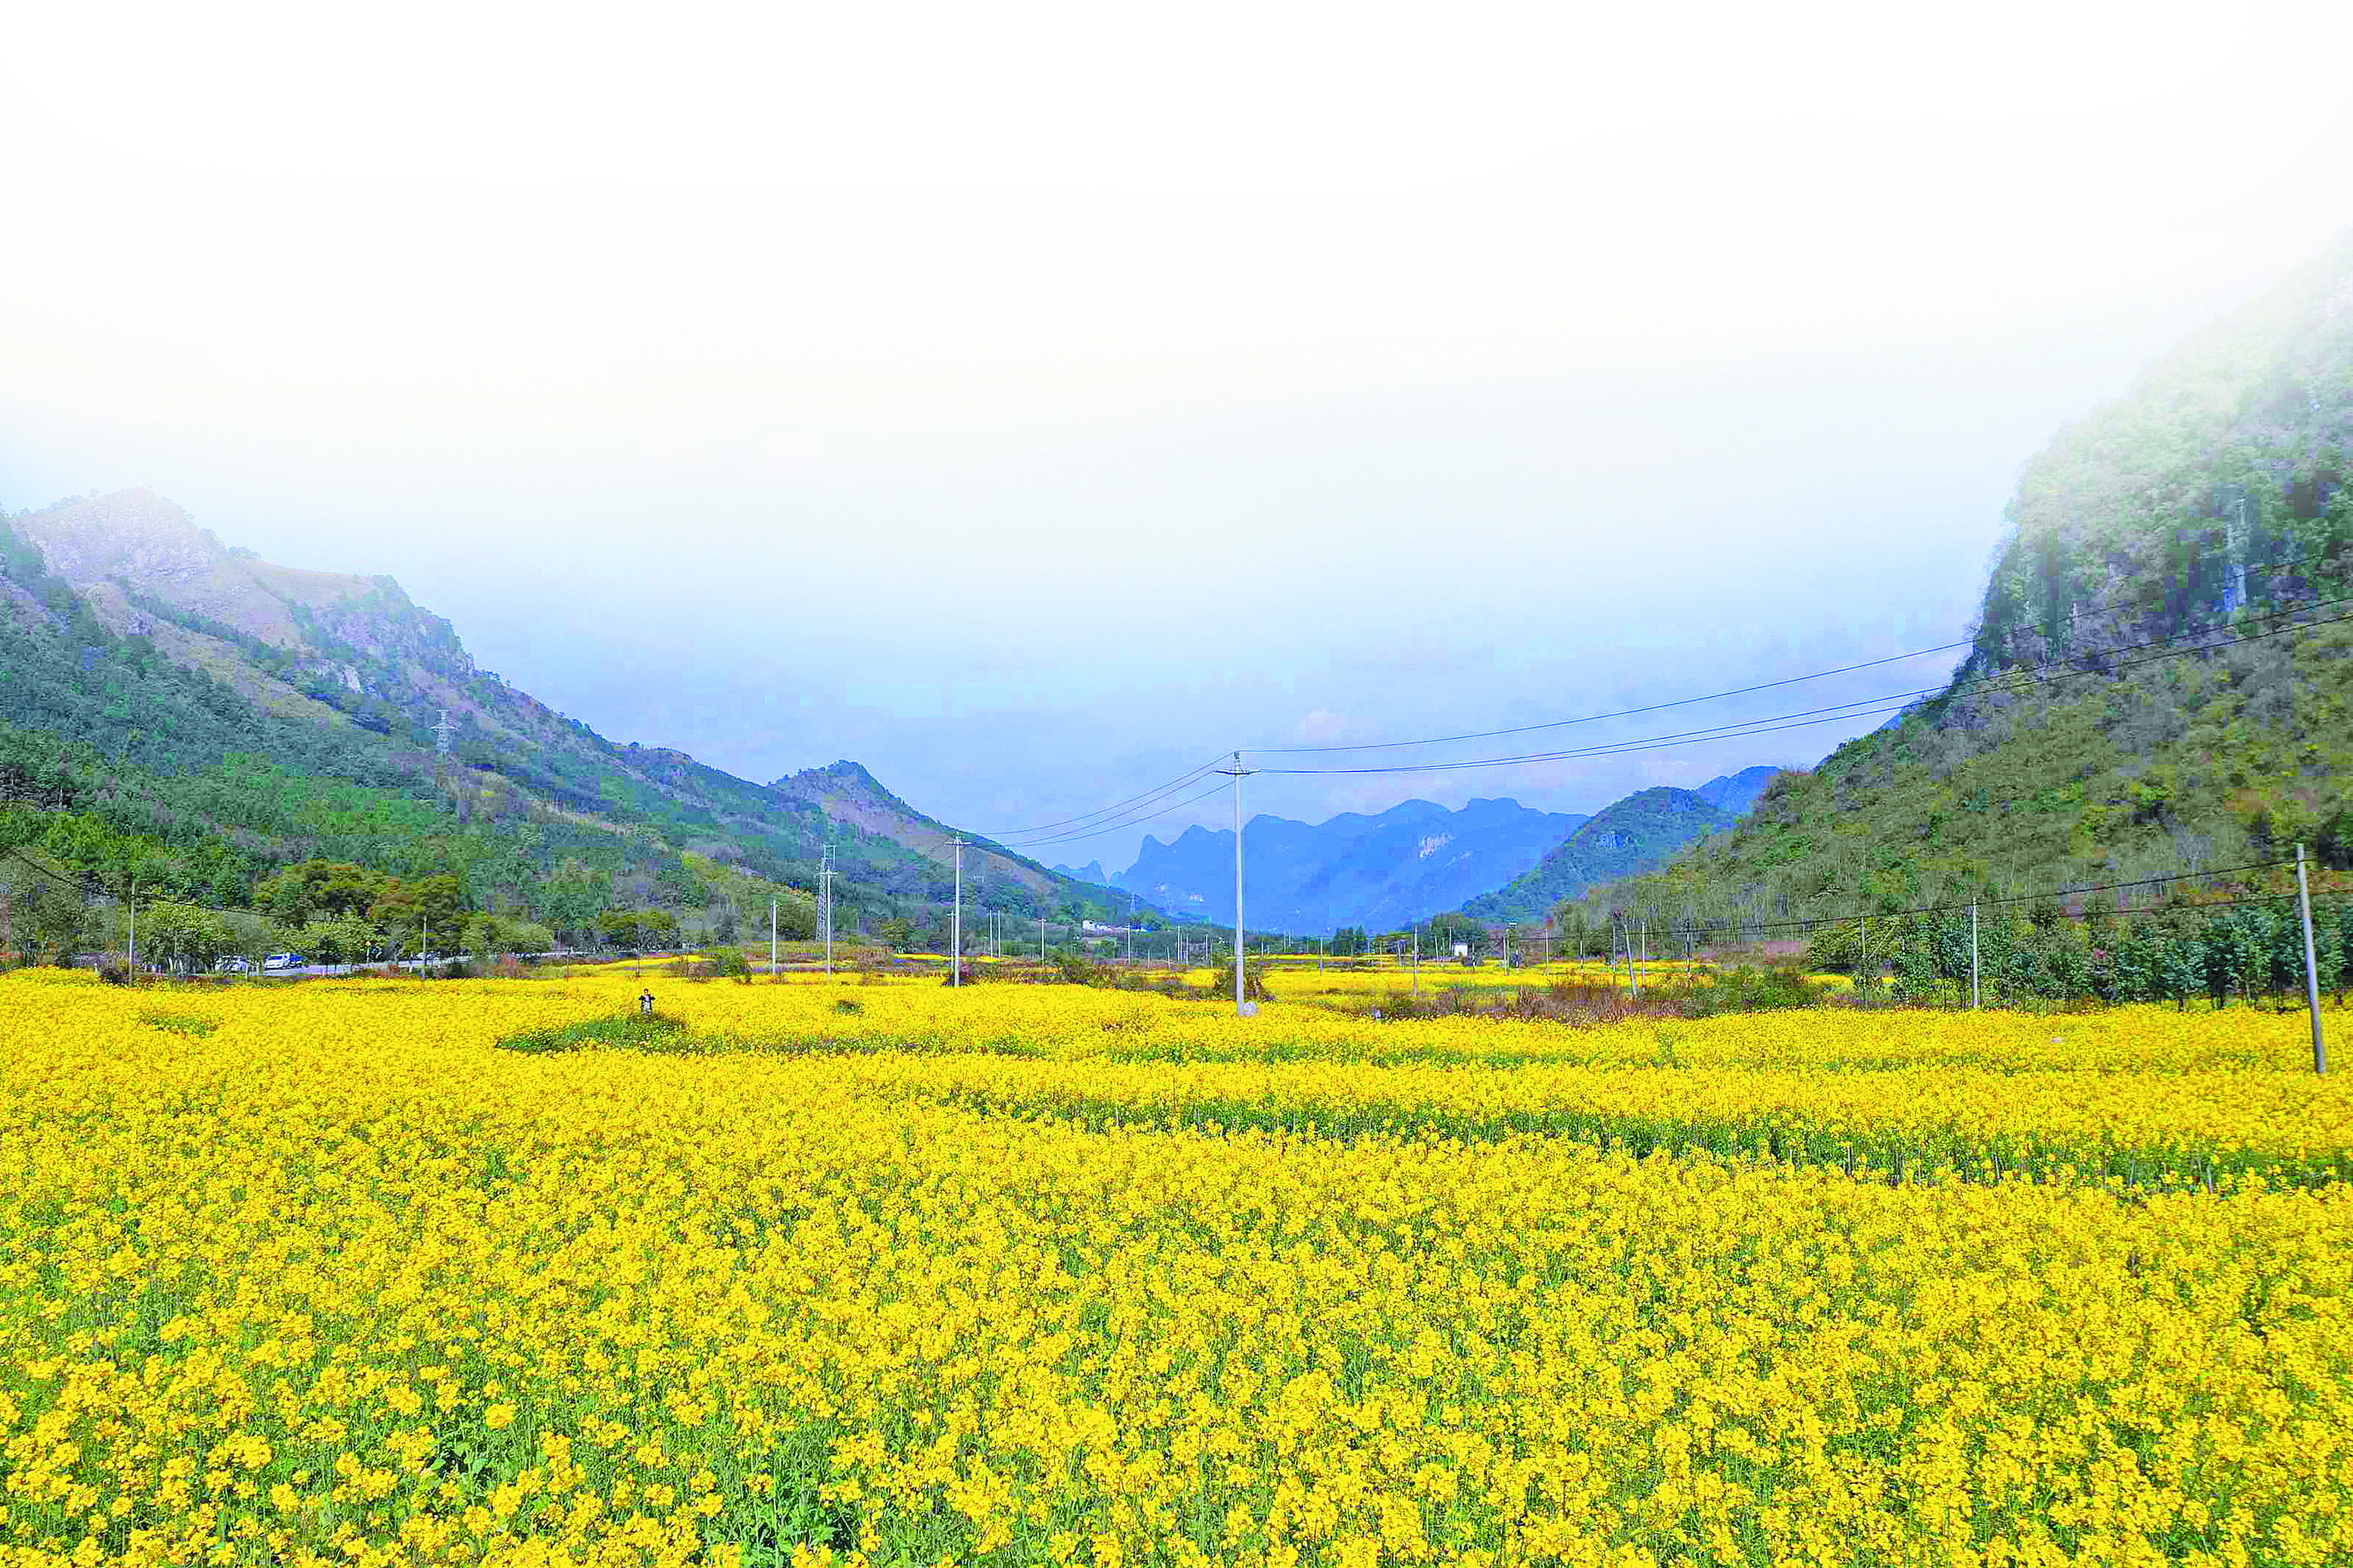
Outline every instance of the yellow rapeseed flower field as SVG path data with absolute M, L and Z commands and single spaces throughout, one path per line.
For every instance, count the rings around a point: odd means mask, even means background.
M 2141 1009 L 2061 1018 L 1810 1012 L 1590 1028 L 1477 1017 L 1384 1023 L 1281 1000 L 1246 1022 L 1212 1004 L 1065 986 L 691 982 L 625 970 L 552 980 L 375 981 L 132 992 L 45 970 L 0 980 L 0 1567 L 116 1563 L 1306 1564 L 2329 1564 L 2353 1559 L 2353 1093 L 2309 1073 L 2301 1018 Z M 641 986 L 682 1030 L 542 1054 L 498 1046 L 628 1012 Z

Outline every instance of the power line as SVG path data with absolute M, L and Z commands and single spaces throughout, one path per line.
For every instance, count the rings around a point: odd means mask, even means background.
M 1976 639 L 1970 638 L 1839 667 L 1719 692 L 1572 718 L 1489 730 L 1409 740 L 1298 747 L 1270 747 L 1251 748 L 1262 755 L 1302 755 L 1395 749 L 1517 735 L 1630 716 L 1772 690 L 1975 646 Z M 2069 620 L 2133 602 L 2137 596 L 2124 595 L 2069 608 Z M 2261 570 L 2278 570 L 2329 557 L 2323 555 L 2261 565 Z
M 2353 614 L 2305 621 L 2158 653 L 2091 670 L 2073 667 L 2082 659 L 2107 660 L 2116 653 L 2137 652 L 2186 637 L 2212 635 L 2215 627 L 2194 628 L 2145 643 L 2073 655 L 2068 661 L 1935 687 L 1920 688 L 1844 704 L 1626 741 L 1541 753 L 1415 764 L 1330 768 L 1266 768 L 1263 772 L 1292 776 L 1423 773 L 1620 755 L 1691 742 L 1741 738 L 1897 711 L 1914 702 L 1940 695 L 2010 694 L 2057 680 L 2115 673 L 2163 659 L 2207 652 L 2247 642 L 2353 620 Z M 2255 620 L 2274 620 L 2353 602 L 2352 595 L 2280 611 Z
M 1983 909 L 2064 899 L 2093 893 L 2220 878 L 2251 872 L 2290 867 L 2296 863 L 2291 858 L 2236 866 L 2217 868 L 1964 902 L 1769 920 L 1734 918 L 1723 923 L 1745 931 L 1810 930 L 1868 919 L 1892 919 L 1965 912 L 1973 906 Z M 2253 902 L 2286 896 L 2286 894 L 2259 895 Z
M 1760 692 L 1897 662 L 1970 645 L 1965 641 L 1940 645 L 1834 669 L 1702 695 L 1572 718 L 1486 731 L 1399 741 L 1305 747 L 1253 747 L 1261 755 L 1297 755 L 1392 749 L 1504 736 L 1636 715 Z
M 1006 847 L 1027 850 L 1103 836 L 1129 828 L 1145 825 L 1170 815 L 1225 789 L 1227 786 L 1220 783 L 1199 794 L 1164 808 L 1152 815 L 1130 820 L 1076 832 Z
M 19 850 L 10 849 L 7 853 L 10 857 L 37 874 L 79 895 L 87 897 L 89 883 L 75 883 L 58 875 L 31 859 Z M 90 877 L 90 882 L 98 882 L 93 873 Z
M 2253 631 L 2114 663 L 2114 657 L 2228 630 L 2227 626 L 2197 626 L 2136 644 L 2077 653 L 2038 666 L 1834 705 L 1642 738 L 1537 753 L 1395 766 L 1262 769 L 1278 775 L 1374 775 L 1448 771 L 1621 755 L 1679 745 L 1750 737 L 1888 714 L 1936 695 L 2011 694 L 2051 682 L 2090 674 L 2109 674 L 2162 659 L 2211 652 L 2250 641 L 2353 620 L 2353 616 L 2337 616 Z M 1221 785 L 1171 803 L 1167 798 L 1215 768 L 1222 754 L 1161 784 L 1093 810 L 1026 829 L 1000 830 L 975 846 L 1010 854 L 1102 837 L 1169 817 L 1217 793 Z M 1815 673 L 1695 696 L 1546 723 L 1405 741 L 1259 748 L 1271 755 L 1307 755 L 1391 749 L 1528 733 L 1635 715 L 1772 690 L 1975 645 L 1972 640 L 1943 644 Z M 2298 606 L 2239 622 L 2242 627 L 2353 602 L 2348 595 Z M 2249 565 L 2276 571 L 2326 556 Z M 2069 608 L 2070 620 L 2104 609 L 2102 600 Z M 923 828 L 944 849 L 955 842 L 952 832 Z M 2138 596 L 2121 596 L 2104 604 L 2122 604 Z M 2080 668 L 2084 661 L 2099 661 L 2099 668 Z
M 1176 779 L 1118 802 L 1071 818 L 1027 828 L 974 831 L 993 838 L 1015 838 L 1084 823 L 1094 818 L 1109 815 L 1178 789 L 1208 772 L 1224 758 L 1222 754 L 1181 774 Z

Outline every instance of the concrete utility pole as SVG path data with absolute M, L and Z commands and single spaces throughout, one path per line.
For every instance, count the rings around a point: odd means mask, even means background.
M 1218 769 L 1234 779 L 1235 844 L 1236 935 L 1234 964 L 1234 984 L 1237 1016 L 1253 1016 L 1256 1008 L 1246 1000 L 1244 974 L 1245 934 L 1243 902 L 1243 852 L 1241 780 L 1250 770 L 1242 767 L 1241 752 L 1236 750 L 1230 768 Z
M 2225 596 L 2225 610 L 2234 610 L 2243 606 L 2246 597 L 2246 568 L 2241 557 L 2250 539 L 2246 515 L 2247 498 L 2242 491 L 2237 499 L 2236 509 L 2238 526 L 2235 531 L 2226 531 L 2226 569 L 2228 574 Z
M 1041 913 L 1039 921 L 1039 962 L 1042 967 L 1046 961 L 1046 943 L 1045 918 Z
M 771 977 L 778 974 L 777 906 L 777 901 L 772 897 L 771 906 Z
M 820 874 L 819 922 L 825 948 L 826 970 L 829 977 L 833 972 L 833 905 L 831 883 L 837 874 L 833 864 L 833 848 L 829 844 L 822 851 Z
M 1970 906 L 1970 945 L 1971 1011 L 1978 1011 L 1980 1004 L 1979 985 L 1978 910 L 1977 901 L 1973 899 Z
M 953 907 L 951 942 L 951 988 L 960 987 L 961 956 L 961 870 L 965 840 L 958 838 L 954 841 L 955 850 L 955 902 Z
M 2297 850 L 2297 870 L 2299 902 L 2304 943 L 2307 998 L 2311 1022 L 2316 1075 L 2326 1075 L 2327 1058 L 2317 981 L 2316 957 L 2311 917 L 2303 845 L 2299 844 Z

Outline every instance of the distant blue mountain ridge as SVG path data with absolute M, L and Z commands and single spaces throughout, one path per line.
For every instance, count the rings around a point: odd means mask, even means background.
M 1307 934 L 1325 933 L 1344 925 L 1388 930 L 1461 906 L 1522 880 L 1591 820 L 1585 814 L 1540 811 L 1508 799 L 1475 799 L 1456 811 L 1418 798 L 1375 814 L 1344 813 L 1318 825 L 1264 814 L 1248 821 L 1243 834 L 1245 915 L 1250 927 Z M 1233 918 L 1234 833 L 1194 826 L 1168 843 L 1146 835 L 1130 869 L 1103 877 L 1100 863 L 1054 869 L 1073 878 L 1134 893 L 1178 918 L 1226 923 Z M 1683 791 L 1709 826 L 1730 821 L 1746 811 L 1780 769 L 1760 766 L 1711 779 L 1695 791 Z M 1688 841 L 1674 830 L 1640 834 L 1646 852 L 1654 839 L 1674 838 L 1659 858 Z
M 1783 768 L 1772 766 L 1758 766 L 1746 768 L 1736 774 L 1719 776 L 1692 791 L 1715 809 L 1738 816 L 1745 815 Z

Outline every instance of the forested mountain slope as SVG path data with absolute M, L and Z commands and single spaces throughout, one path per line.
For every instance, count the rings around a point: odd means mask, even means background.
M 1584 824 L 1535 866 L 1500 888 L 1463 904 L 1462 913 L 1482 921 L 1522 923 L 1543 920 L 1560 902 L 1578 897 L 1595 885 L 1658 866 L 1693 840 L 1729 830 L 1737 820 L 1736 813 L 1721 809 L 1696 791 L 1657 786 L 1615 802 Z M 1720 779 L 1710 783 L 1721 790 L 1729 781 Z
M 474 903 L 578 931 L 612 906 L 659 906 L 713 932 L 748 921 L 776 896 L 800 925 L 823 848 L 835 848 L 844 922 L 862 915 L 927 919 L 950 893 L 948 834 L 848 762 L 759 786 L 664 748 L 615 744 L 476 666 L 448 622 L 416 607 L 392 579 L 296 570 L 227 547 L 162 497 L 134 491 L 0 518 L 0 849 L 48 843 L 50 866 L 134 859 L 161 891 L 233 906 L 281 864 L 311 857 L 346 860 L 395 875 L 457 874 Z M 1108 914 L 1113 897 L 986 845 L 966 854 L 966 898 L 980 907 Z M 435 726 L 448 715 L 450 755 L 437 754 Z
M 1609 901 L 1786 915 L 1882 908 L 2232 865 L 2288 853 L 2301 841 L 2339 867 L 2353 860 L 2353 492 L 2344 483 L 2353 435 L 2353 236 L 2266 294 L 2195 337 L 2147 373 L 2130 394 L 2071 425 L 2027 465 L 2007 514 L 2011 532 L 1991 570 L 1972 648 L 1947 691 L 1893 726 L 1844 745 L 1810 773 L 1784 775 L 1736 832 L 1696 844 L 1662 875 L 1609 888 Z

